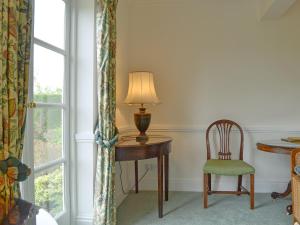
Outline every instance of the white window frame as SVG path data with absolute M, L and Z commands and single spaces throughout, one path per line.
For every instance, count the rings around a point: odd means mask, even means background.
M 63 118 L 62 122 L 63 130 L 63 149 L 62 158 L 34 168 L 33 135 L 33 109 L 28 109 L 27 115 L 27 119 L 23 158 L 24 162 L 32 168 L 32 173 L 28 180 L 21 185 L 22 198 L 34 203 L 34 182 L 35 174 L 37 174 L 60 165 L 63 165 L 64 176 L 63 185 L 64 189 L 63 192 L 64 211 L 55 217 L 60 225 L 69 225 L 71 220 L 70 219 L 71 212 L 70 203 L 70 143 L 70 85 L 70 50 L 71 16 L 71 0 L 61 0 L 65 2 L 65 49 L 62 49 L 34 37 L 34 24 L 32 30 L 32 36 L 31 59 L 29 85 L 29 95 L 28 97 L 29 101 L 33 101 L 33 63 L 34 55 L 33 46 L 36 44 L 46 49 L 60 54 L 64 56 L 64 69 L 63 92 L 63 103 L 36 103 L 36 108 L 45 108 L 43 107 L 61 109 L 63 113 Z M 34 5 L 35 0 L 33 0 L 33 13 L 35 8 Z M 34 21 L 34 12 L 32 20 Z

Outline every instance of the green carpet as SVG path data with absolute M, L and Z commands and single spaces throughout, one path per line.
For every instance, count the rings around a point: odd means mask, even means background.
M 255 194 L 255 210 L 249 210 L 249 196 L 245 195 L 241 196 L 227 195 L 217 195 L 209 196 L 209 209 L 203 209 L 202 205 L 202 193 L 182 192 L 170 192 L 168 202 L 164 202 L 164 217 L 161 219 L 158 218 L 157 205 L 157 192 L 140 192 L 139 194 L 131 193 L 119 207 L 117 213 L 118 225 L 151 225 L 155 224 L 168 225 L 292 225 L 292 220 L 291 216 L 286 215 L 286 206 L 292 202 L 290 198 L 275 200 L 271 199 L 270 194 Z

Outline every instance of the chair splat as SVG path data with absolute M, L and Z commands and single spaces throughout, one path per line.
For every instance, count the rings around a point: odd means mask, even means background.
M 231 123 L 227 123 L 229 122 L 225 120 L 217 124 L 216 125 L 217 129 L 218 129 L 220 141 L 220 149 L 218 153 L 219 159 L 227 160 L 231 160 L 230 143 L 230 135 L 233 124 Z

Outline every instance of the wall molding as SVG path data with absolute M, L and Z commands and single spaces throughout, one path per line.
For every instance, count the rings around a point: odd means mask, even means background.
M 210 124 L 205 124 L 207 125 L 200 125 L 196 126 L 192 125 L 183 125 L 185 126 L 179 125 L 153 125 L 149 130 L 153 132 L 185 132 L 192 133 L 197 132 L 195 133 L 202 132 L 202 133 L 207 131 L 206 130 L 209 125 Z M 276 132 L 276 133 L 280 132 L 295 133 L 300 133 L 300 131 L 299 127 L 276 126 L 257 126 L 253 125 L 251 126 L 241 126 L 244 131 L 244 132 L 255 133 L 272 133 Z M 133 127 L 128 127 L 128 130 L 132 131 L 135 130 L 133 131 L 137 130 Z
M 75 142 L 78 143 L 94 143 L 95 141 L 95 136 L 93 132 L 83 132 L 75 134 Z
M 200 1 L 198 0 L 129 0 L 129 4 L 140 5 L 154 5 L 171 4 L 171 5 L 178 4 L 186 4 L 186 2 L 190 2 L 190 3 L 192 2 L 197 3 Z
M 199 125 L 163 125 L 153 124 L 155 125 L 151 125 L 148 131 L 151 132 L 173 132 L 177 133 L 181 132 L 186 133 L 197 133 L 202 132 L 200 133 L 206 132 L 207 127 L 208 128 L 209 124 Z M 244 132 L 253 133 L 280 133 L 284 132 L 291 133 L 300 133 L 300 131 L 299 126 L 266 126 L 251 125 L 247 126 L 241 126 L 244 131 Z M 133 126 L 124 126 L 119 128 L 121 132 L 119 133 L 137 132 L 137 129 Z
M 208 124 L 206 125 L 196 125 L 198 126 L 190 125 L 153 125 L 149 128 L 148 132 L 156 132 L 163 133 L 167 132 L 176 133 L 204 133 L 209 125 Z M 287 126 L 261 126 L 251 125 L 249 126 L 242 126 L 244 132 L 249 133 L 281 133 L 296 134 L 300 134 L 300 130 L 299 127 Z M 83 132 L 75 134 L 75 139 L 76 143 L 94 143 L 95 141 L 95 137 L 93 132 Z M 137 132 L 137 129 L 133 126 L 122 126 L 118 128 L 121 135 L 133 132 Z
M 93 131 L 89 131 L 85 132 L 82 132 L 76 133 L 74 138 L 76 143 L 95 143 L 95 135 Z M 132 127 L 131 129 L 129 126 L 126 126 L 122 127 L 118 127 L 118 128 L 120 135 L 124 134 L 131 131 L 132 130 L 133 132 L 134 128 Z

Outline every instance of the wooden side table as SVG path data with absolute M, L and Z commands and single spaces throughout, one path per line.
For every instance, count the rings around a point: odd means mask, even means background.
M 290 154 L 295 150 L 296 150 L 300 149 L 300 145 L 298 144 L 287 142 L 279 140 L 274 140 L 272 141 L 265 141 L 257 143 L 257 149 L 263 151 L 271 153 L 292 155 Z M 292 191 L 291 182 L 290 180 L 289 182 L 286 189 L 283 193 L 273 192 L 272 191 L 271 197 L 274 199 L 287 197 Z M 290 205 L 288 206 L 287 207 L 287 212 L 290 214 L 292 214 L 292 206 Z
M 169 180 L 169 154 L 171 151 L 171 146 L 172 138 L 166 136 L 154 135 L 149 137 L 149 141 L 142 143 L 136 141 L 135 136 L 127 136 L 121 137 L 119 141 L 116 146 L 115 157 L 115 161 L 135 161 L 135 190 L 138 194 L 138 160 L 141 160 L 153 158 L 157 158 L 158 184 L 158 212 L 159 218 L 163 218 L 163 183 L 165 183 L 165 201 L 168 201 L 168 194 L 169 186 L 168 188 Z

